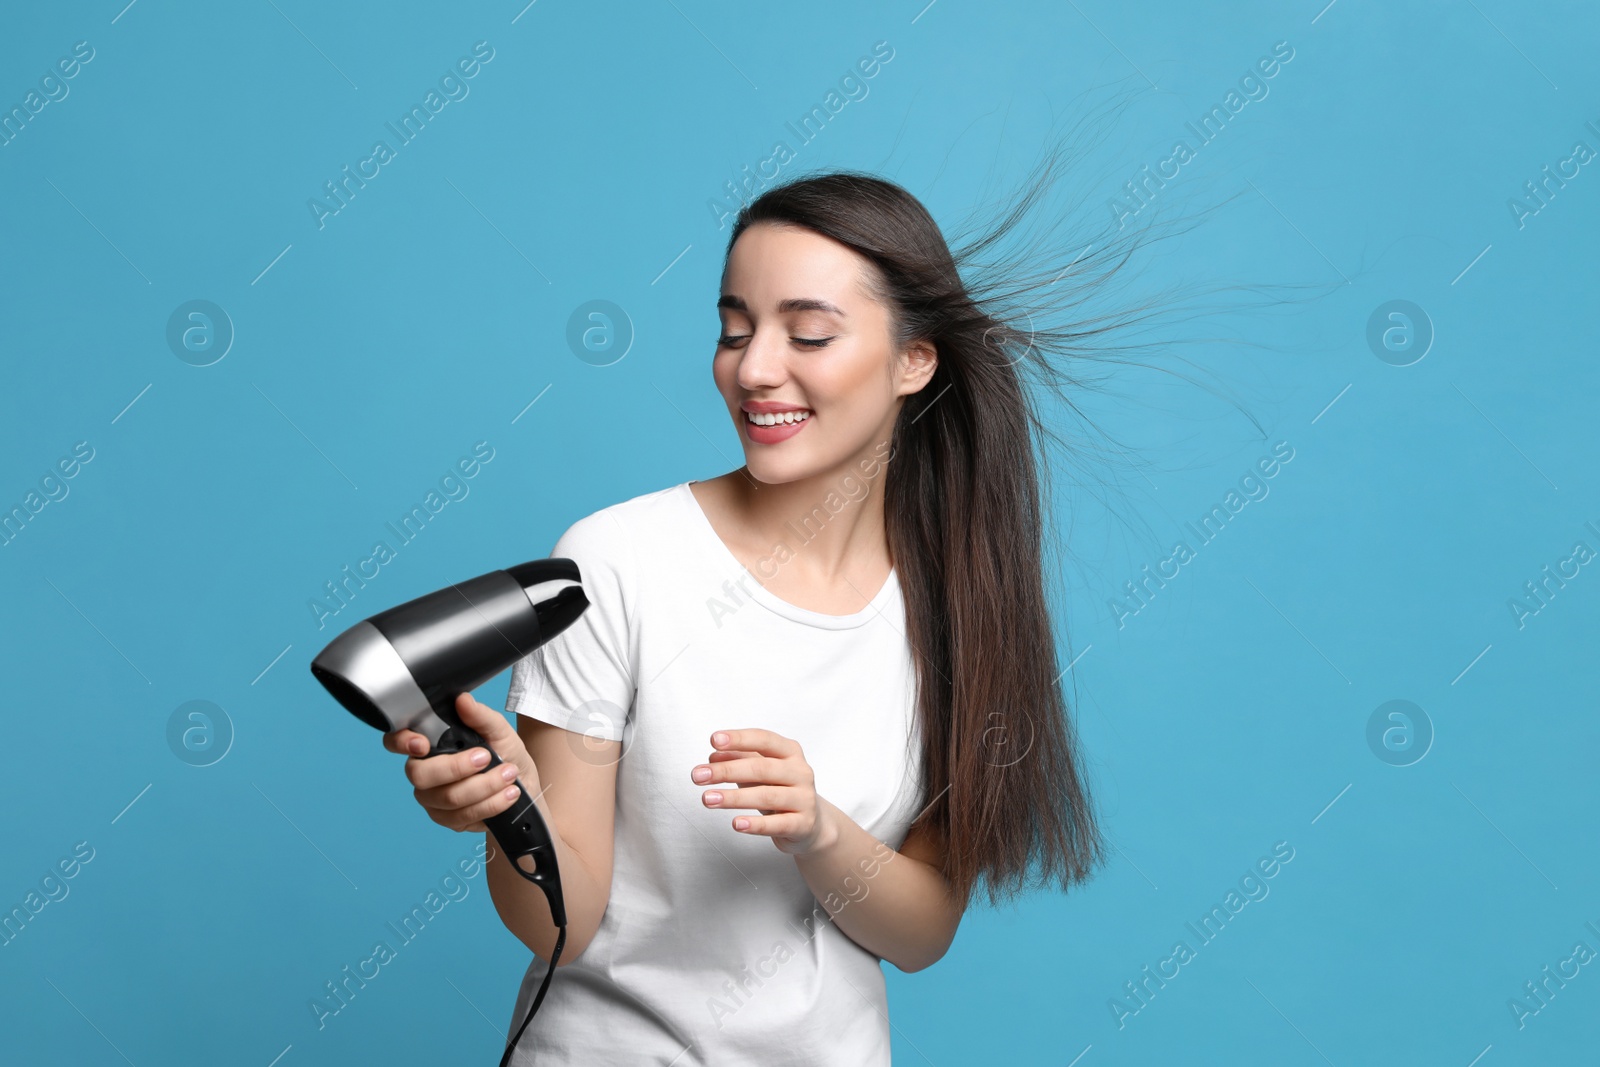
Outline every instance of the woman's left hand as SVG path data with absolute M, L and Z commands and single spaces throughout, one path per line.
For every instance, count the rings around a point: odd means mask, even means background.
M 733 828 L 742 833 L 770 836 L 778 849 L 789 854 L 804 854 L 820 849 L 836 836 L 828 815 L 833 809 L 819 798 L 815 790 L 813 772 L 796 741 L 764 729 L 717 731 L 710 736 L 713 749 L 708 762 L 693 769 L 690 776 L 698 784 L 734 783 L 735 789 L 712 789 L 703 793 L 703 803 L 710 808 L 752 808 L 760 815 L 734 817 Z

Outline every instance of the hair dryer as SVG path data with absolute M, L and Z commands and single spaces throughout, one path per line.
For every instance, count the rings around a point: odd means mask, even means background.
M 350 627 L 328 644 L 309 665 L 314 676 L 344 708 L 369 725 L 386 732 L 409 728 L 428 738 L 428 758 L 481 746 L 491 754 L 486 772 L 503 763 L 496 752 L 455 714 L 456 697 L 483 684 L 564 630 L 588 608 L 576 562 L 561 557 L 531 561 L 450 586 L 379 613 Z M 483 820 L 517 871 L 544 892 L 559 933 L 549 969 L 524 1023 L 505 1050 L 502 1067 L 542 1000 L 565 939 L 566 919 L 554 846 L 546 823 L 518 780 L 519 797 L 503 812 Z

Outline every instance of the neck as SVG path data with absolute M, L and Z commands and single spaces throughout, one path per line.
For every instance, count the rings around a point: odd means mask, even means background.
M 776 551 L 781 544 L 788 548 L 786 565 L 826 583 L 866 572 L 878 575 L 890 565 L 884 514 L 884 463 L 871 458 L 859 462 L 853 459 L 841 467 L 805 478 L 781 483 L 761 483 L 744 466 L 730 475 L 730 505 L 736 513 L 739 525 L 764 554 Z

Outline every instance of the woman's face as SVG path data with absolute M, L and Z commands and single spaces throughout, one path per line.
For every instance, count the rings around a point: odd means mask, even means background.
M 713 364 L 714 379 L 737 426 L 750 473 L 762 482 L 777 483 L 828 475 L 839 468 L 858 474 L 857 464 L 889 440 L 904 396 L 924 388 L 936 365 L 931 344 L 914 344 L 906 355 L 894 352 L 887 309 L 867 294 L 864 282 L 871 263 L 849 248 L 810 230 L 759 222 L 744 230 L 729 253 L 718 306 L 722 329 Z M 771 427 L 753 424 L 747 412 L 792 411 Z

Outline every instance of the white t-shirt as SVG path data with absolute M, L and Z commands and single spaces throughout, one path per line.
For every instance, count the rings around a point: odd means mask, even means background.
M 842 932 L 830 917 L 872 889 L 860 873 L 834 897 L 818 901 L 790 856 L 765 837 L 733 831 L 732 818 L 755 809 L 706 808 L 699 798 L 709 787 L 692 782 L 690 769 L 709 760 L 712 731 L 764 727 L 799 742 L 820 794 L 890 848 L 898 849 L 918 808 L 921 777 L 914 675 L 897 572 L 860 612 L 836 617 L 791 605 L 765 590 L 722 542 L 686 482 L 604 508 L 570 526 L 549 555 L 576 560 L 590 606 L 574 624 L 513 667 L 507 710 L 576 731 L 569 740 L 592 755 L 583 735 L 624 741 L 617 779 L 613 884 L 595 939 L 569 965 L 563 959 L 511 1062 L 519 1067 L 613 1064 L 708 1065 L 888 1065 L 890 1033 L 881 961 Z M 523 981 L 506 1038 L 519 1025 L 549 965 L 536 956 Z M 802 551 L 806 530 L 795 529 L 788 548 Z

